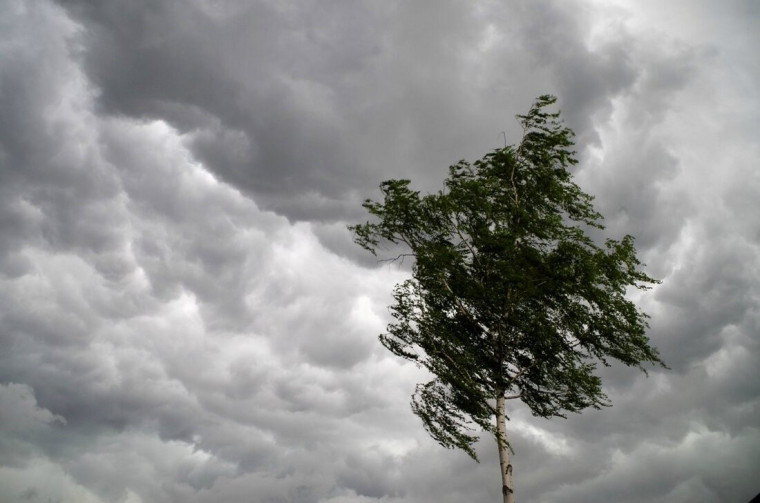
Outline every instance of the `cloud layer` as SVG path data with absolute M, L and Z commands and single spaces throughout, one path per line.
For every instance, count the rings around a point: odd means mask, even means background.
M 427 376 L 389 356 L 375 340 L 387 323 L 391 286 L 405 277 L 405 267 L 378 265 L 354 246 L 344 226 L 364 218 L 360 204 L 383 179 L 409 176 L 421 190 L 437 190 L 449 163 L 478 157 L 519 134 L 512 115 L 525 111 L 535 94 L 557 93 L 567 122 L 576 131 L 581 160 L 576 179 L 595 198 L 611 236 L 633 233 L 650 272 L 664 284 L 636 299 L 651 316 L 651 338 L 672 370 L 653 370 L 647 378 L 627 368 L 601 369 L 613 407 L 556 421 L 538 420 L 521 406 L 510 412 L 516 484 L 520 499 L 561 503 L 605 501 L 631 502 L 747 501 L 758 492 L 760 395 L 760 249 L 758 143 L 760 66 L 753 56 L 760 13 L 753 2 L 636 2 L 404 2 L 82 1 L 11 0 L 0 6 L 0 501 L 125 502 L 283 501 L 324 503 L 497 501 L 500 491 L 495 448 L 483 441 L 480 465 L 429 440 L 407 405 L 414 384 Z

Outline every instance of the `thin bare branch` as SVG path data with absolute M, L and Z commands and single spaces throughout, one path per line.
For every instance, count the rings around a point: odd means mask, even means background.
M 400 254 L 395 257 L 384 259 L 378 259 L 378 262 L 383 263 L 389 262 L 392 263 L 401 260 L 402 264 L 403 264 L 404 259 L 408 257 L 414 257 L 416 256 L 412 253 L 402 253 L 404 254 Z

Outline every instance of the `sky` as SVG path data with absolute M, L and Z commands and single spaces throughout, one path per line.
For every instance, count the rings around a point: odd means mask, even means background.
M 599 370 L 613 407 L 546 421 L 517 403 L 508 411 L 517 500 L 551 503 L 746 502 L 760 492 L 760 132 L 760 3 L 750 0 L 383 1 L 339 0 L 3 0 L 0 4 L 0 502 L 121 503 L 287 502 L 302 503 L 439 503 L 499 501 L 501 488 L 495 442 L 486 437 L 477 447 L 481 463 L 431 441 L 408 404 L 415 385 L 429 376 L 386 351 L 376 339 L 389 321 L 392 286 L 408 277 L 408 267 L 378 262 L 353 243 L 345 226 L 367 219 L 360 204 L 387 178 L 410 178 L 420 191 L 438 191 L 450 165 L 520 140 L 515 114 L 526 112 L 536 95 L 555 94 L 567 125 L 575 130 L 579 160 L 574 177 L 604 215 L 609 238 L 632 234 L 647 272 L 663 283 L 631 298 L 651 316 L 649 336 L 670 369 L 652 368 L 647 376 L 621 365 Z

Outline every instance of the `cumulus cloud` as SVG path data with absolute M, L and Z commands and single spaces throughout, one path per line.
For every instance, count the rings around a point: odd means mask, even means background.
M 477 157 L 520 134 L 512 115 L 525 111 L 536 94 L 557 93 L 568 124 L 579 134 L 578 183 L 594 195 L 612 236 L 633 233 L 649 270 L 664 283 L 635 300 L 652 315 L 650 336 L 672 369 L 643 376 L 627 368 L 600 369 L 614 407 L 557 421 L 538 420 L 520 405 L 509 413 L 519 498 L 561 503 L 587 501 L 744 501 L 753 497 L 758 443 L 760 296 L 760 229 L 757 222 L 758 101 L 753 97 L 760 71 L 751 51 L 758 41 L 751 22 L 759 13 L 750 1 L 721 8 L 710 2 L 637 3 L 563 2 L 321 3 L 172 1 L 106 2 L 13 0 L 0 7 L 0 342 L 0 498 L 14 501 L 129 502 L 282 501 L 339 503 L 381 501 L 412 503 L 498 499 L 496 448 L 485 441 L 478 446 L 483 464 L 435 445 L 407 407 L 414 384 L 428 376 L 390 357 L 375 340 L 387 322 L 391 287 L 406 276 L 405 266 L 380 264 L 353 245 L 345 226 L 365 218 L 359 203 L 385 178 L 410 177 L 421 190 L 437 190 L 448 164 Z

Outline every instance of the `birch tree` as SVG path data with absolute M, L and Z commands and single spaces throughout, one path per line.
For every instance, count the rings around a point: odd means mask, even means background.
M 418 385 L 410 403 L 431 436 L 446 448 L 459 448 L 477 461 L 474 445 L 482 431 L 492 435 L 498 449 L 504 503 L 515 501 L 507 426 L 510 401 L 521 400 L 535 416 L 547 418 L 610 405 L 595 369 L 615 360 L 644 370 L 644 364 L 664 364 L 646 336 L 647 315 L 625 296 L 629 288 L 647 289 L 657 282 L 642 271 L 631 236 L 598 244 L 588 232 L 602 228 L 602 217 L 593 207 L 592 198 L 574 183 L 570 170 L 575 163 L 572 131 L 561 123 L 560 114 L 546 111 L 556 98 L 546 95 L 539 97 L 526 115 L 517 116 L 524 130 L 520 143 L 495 150 L 473 163 L 462 161 L 451 167 L 440 192 L 424 195 L 410 188 L 410 180 L 391 180 L 381 183 L 382 202 L 367 200 L 363 205 L 373 218 L 365 223 L 350 227 L 356 243 L 376 255 L 390 244 L 399 247 L 389 258 L 412 257 L 411 278 L 394 288 L 393 321 L 379 339 L 388 350 L 429 370 L 434 379 Z

